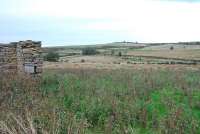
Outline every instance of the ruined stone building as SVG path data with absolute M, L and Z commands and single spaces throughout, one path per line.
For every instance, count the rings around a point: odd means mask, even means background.
M 14 42 L 7 44 L 0 44 L 0 71 L 3 72 L 11 72 L 19 74 L 24 74 L 37 75 L 41 74 L 42 70 L 43 59 L 42 58 L 42 52 L 41 43 L 40 41 L 36 42 L 36 41 L 27 40 L 27 41 Z

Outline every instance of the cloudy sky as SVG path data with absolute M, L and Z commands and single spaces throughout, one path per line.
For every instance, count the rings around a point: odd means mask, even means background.
M 61 45 L 73 45 L 88 44 L 121 41 L 125 40 L 127 41 L 150 42 L 167 42 L 190 41 L 200 41 L 200 0 L 0 0 L 1 3 L 0 8 L 0 42 L 7 42 L 30 39 L 43 41 L 44 46 Z

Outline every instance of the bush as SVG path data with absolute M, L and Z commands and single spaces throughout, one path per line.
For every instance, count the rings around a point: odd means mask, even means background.
M 121 57 L 122 56 L 122 52 L 119 52 L 118 55 L 119 56 Z
M 174 50 L 174 47 L 172 46 L 171 45 L 170 50 Z
M 83 59 L 81 59 L 81 63 L 84 63 L 86 61 Z
M 111 50 L 111 55 L 115 55 L 115 51 L 113 50 Z
M 89 48 L 86 48 L 82 49 L 82 55 L 94 55 L 98 53 L 95 48 L 87 47 Z
M 44 58 L 44 60 L 52 62 L 57 62 L 59 59 L 59 54 L 54 52 L 49 52 Z

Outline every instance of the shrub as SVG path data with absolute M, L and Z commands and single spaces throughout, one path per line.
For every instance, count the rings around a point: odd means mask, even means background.
M 118 56 L 122 57 L 120 56 L 122 56 L 122 52 L 120 51 L 118 54 Z
M 129 61 L 127 61 L 127 64 L 131 64 L 131 62 Z
M 84 63 L 86 61 L 83 59 L 81 59 L 81 63 Z
M 44 58 L 44 60 L 53 62 L 57 62 L 59 59 L 59 54 L 54 52 L 49 52 Z
M 113 50 L 111 50 L 111 55 L 115 55 L 115 51 Z
M 98 53 L 95 48 L 87 47 L 89 48 L 86 48 L 82 49 L 82 55 L 94 55 Z
M 170 50 L 174 50 L 174 47 L 172 46 L 171 45 Z

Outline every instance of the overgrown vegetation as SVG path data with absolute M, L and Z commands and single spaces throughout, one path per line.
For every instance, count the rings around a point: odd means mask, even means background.
M 54 52 L 49 52 L 48 54 L 44 56 L 44 60 L 52 62 L 57 62 L 59 59 L 59 54 Z
M 17 77 L 15 76 L 7 78 L 5 77 L 0 80 L 0 133 L 54 133 L 58 134 L 87 133 L 91 134 L 96 133 L 126 133 L 124 134 L 137 133 L 169 133 L 167 134 L 178 133 L 184 134 L 193 133 L 200 133 L 200 78 L 199 71 L 189 71 L 181 70 L 177 71 L 165 70 L 150 70 L 119 70 L 113 71 L 99 70 L 45 70 L 42 80 L 38 87 L 36 82 L 27 77 Z

